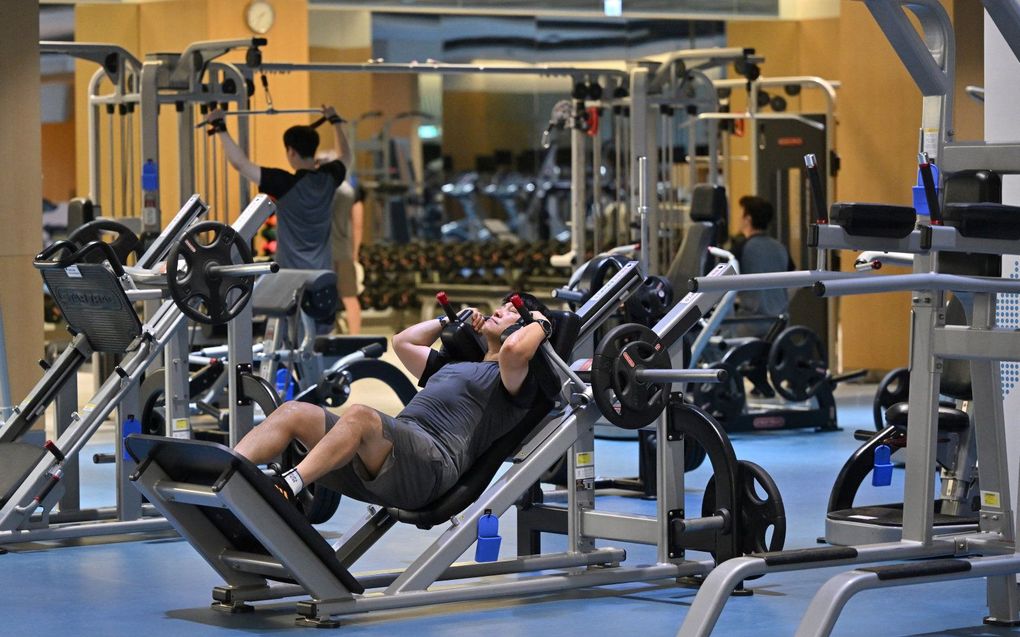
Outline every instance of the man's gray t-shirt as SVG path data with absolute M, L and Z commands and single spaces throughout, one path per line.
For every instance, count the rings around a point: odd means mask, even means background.
M 749 237 L 743 245 L 739 259 L 740 274 L 749 274 L 788 271 L 790 263 L 790 256 L 785 246 L 770 236 L 760 234 Z M 774 289 L 740 292 L 737 296 L 741 314 L 775 316 L 788 312 L 789 298 L 786 289 Z
M 324 163 L 315 171 L 299 170 L 295 175 L 280 169 L 262 167 L 259 190 L 274 197 L 277 208 L 277 246 L 275 257 L 281 268 L 320 270 L 333 270 L 330 239 L 333 195 L 346 176 L 346 168 L 340 160 Z
M 530 374 L 516 396 L 511 396 L 502 383 L 497 362 L 447 362 L 443 354 L 433 351 L 420 382 L 424 387 L 404 408 L 396 418 L 412 420 L 434 439 L 437 447 L 447 462 L 444 468 L 444 481 L 458 479 L 492 443 L 515 427 L 529 410 L 536 397 L 537 387 Z

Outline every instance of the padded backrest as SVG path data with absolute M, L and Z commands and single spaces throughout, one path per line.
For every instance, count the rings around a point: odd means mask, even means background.
M 454 486 L 426 507 L 418 510 L 390 509 L 396 519 L 426 529 L 448 521 L 478 499 L 501 466 L 545 418 L 553 407 L 555 394 L 560 385 L 559 378 L 544 355 L 532 359 L 532 373 L 537 374 L 538 386 L 548 391 L 539 397 L 515 428 L 494 442 L 461 477 Z M 561 358 L 569 356 L 576 340 L 580 324 L 577 315 L 571 312 L 553 311 L 549 317 L 554 326 L 552 344 L 554 349 Z
M 681 245 L 667 271 L 666 276 L 672 288 L 676 292 L 688 289 L 688 279 L 705 274 L 708 247 L 712 245 L 715 229 L 712 223 L 706 222 L 691 222 L 686 228 Z
M 728 236 L 728 225 L 729 217 L 728 204 L 725 187 L 720 185 L 706 184 L 696 184 L 692 190 L 690 212 L 690 220 L 697 222 L 708 222 L 714 224 L 716 231 L 715 245 L 721 244 Z
M 141 333 L 141 323 L 119 280 L 105 265 L 98 263 L 78 263 L 71 267 L 40 270 L 51 295 L 69 326 L 77 332 L 84 333 L 93 351 L 123 354 Z

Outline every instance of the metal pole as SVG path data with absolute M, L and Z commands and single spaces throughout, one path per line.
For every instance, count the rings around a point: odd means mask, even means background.
M 5 421 L 10 417 L 13 409 L 9 381 L 9 375 L 6 346 L 6 342 L 2 310 L 0 310 L 0 420 Z
M 638 168 L 638 205 L 637 210 L 640 221 L 641 266 L 644 273 L 650 273 L 650 259 L 651 231 L 648 216 L 647 169 L 647 157 L 642 156 L 637 158 Z
M 572 263 L 575 267 L 584 261 L 586 244 L 586 169 L 585 138 L 586 134 L 577 124 L 576 119 L 583 117 L 583 101 L 577 101 L 574 108 L 581 111 L 573 113 L 575 121 L 571 128 L 571 248 L 573 255 Z

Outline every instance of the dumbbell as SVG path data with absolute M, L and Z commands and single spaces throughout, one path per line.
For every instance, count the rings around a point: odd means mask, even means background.
M 436 296 L 437 301 L 450 321 L 443 328 L 440 337 L 444 349 L 455 360 L 467 362 L 480 362 L 484 357 L 487 348 L 483 344 L 482 339 L 468 322 L 471 315 L 471 309 L 462 310 L 459 314 L 454 311 L 445 292 L 438 292 Z

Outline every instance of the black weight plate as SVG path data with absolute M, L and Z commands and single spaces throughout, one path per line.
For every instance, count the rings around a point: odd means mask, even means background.
M 172 248 L 167 261 L 167 278 L 171 296 L 177 305 L 186 316 L 198 322 L 217 325 L 225 323 L 237 316 L 251 298 L 255 276 L 235 277 L 223 277 L 211 274 L 209 267 L 246 264 L 252 263 L 250 248 L 231 226 L 211 221 L 205 221 L 192 226 Z M 205 233 L 211 233 L 212 239 L 204 243 L 200 237 Z M 186 271 L 179 270 L 179 260 L 183 260 L 187 267 Z
M 738 464 L 737 488 L 739 515 L 739 527 L 733 530 L 740 534 L 738 542 L 743 554 L 782 550 L 785 543 L 786 531 L 785 508 L 777 485 L 768 473 L 757 464 L 741 459 Z M 716 498 L 715 476 L 713 474 L 706 486 L 702 504 L 702 516 L 713 515 L 719 508 Z M 771 539 L 767 534 L 770 528 L 772 529 Z M 759 488 L 764 495 L 759 494 Z
M 873 414 L 876 431 L 880 431 L 886 427 L 884 416 L 885 411 L 894 404 L 908 401 L 909 392 L 909 370 L 905 368 L 897 368 L 888 373 L 881 381 L 877 388 L 873 403 Z
M 789 400 L 799 402 L 806 401 L 815 395 L 821 384 L 829 381 L 827 358 L 824 347 L 818 335 L 805 326 L 792 326 L 783 331 L 773 343 L 768 356 L 769 377 L 777 393 Z
M 627 320 L 651 327 L 663 317 L 672 306 L 672 290 L 666 278 L 657 276 L 649 276 L 643 282 L 625 302 L 625 309 Z
M 601 339 L 593 357 L 591 379 L 594 400 L 605 418 L 614 425 L 627 429 L 638 429 L 652 423 L 662 412 L 668 400 L 670 385 L 665 383 L 647 383 L 636 380 L 637 369 L 670 369 L 670 360 L 668 351 L 651 329 L 641 325 L 629 323 L 614 327 Z
M 97 219 L 81 225 L 68 236 L 68 240 L 81 247 L 93 241 L 102 240 L 104 233 L 114 233 L 115 237 L 110 245 L 122 265 L 126 265 L 128 257 L 133 253 L 137 253 L 140 243 L 139 238 L 126 226 L 119 222 L 109 219 Z M 96 263 L 101 262 L 103 258 L 102 253 L 93 253 L 86 258 L 87 262 Z
M 743 377 L 733 365 L 725 362 L 720 362 L 710 365 L 709 369 L 720 369 L 727 372 L 725 382 L 717 383 L 694 383 L 689 388 L 687 394 L 692 403 L 710 415 L 721 424 L 732 421 L 744 411 L 746 400 Z

